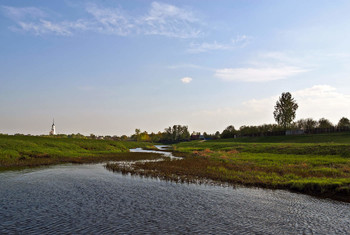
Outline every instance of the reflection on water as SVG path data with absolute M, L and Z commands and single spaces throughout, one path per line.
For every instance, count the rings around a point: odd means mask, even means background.
M 210 233 L 221 234 L 227 233 L 234 234 L 250 233 L 273 234 L 336 234 L 347 234 L 350 230 L 350 204 L 328 200 L 317 199 L 309 196 L 281 191 L 245 188 L 237 188 L 188 184 L 179 184 L 151 179 L 145 179 L 138 177 L 124 176 L 107 171 L 101 163 L 93 165 L 62 165 L 36 170 L 21 172 L 8 172 L 0 174 L 0 233 L 20 234 L 65 233 L 82 234 L 109 233 L 125 233 L 129 234 L 142 233 L 169 233 L 173 234 L 194 233 L 206 234 Z
M 143 152 L 152 153 L 156 153 L 166 156 L 164 157 L 169 157 L 171 159 L 182 159 L 179 157 L 173 156 L 171 152 L 166 152 L 166 151 L 169 147 L 165 145 L 157 145 L 154 147 L 156 147 L 161 151 L 153 150 L 145 150 L 141 148 L 130 149 L 130 152 Z

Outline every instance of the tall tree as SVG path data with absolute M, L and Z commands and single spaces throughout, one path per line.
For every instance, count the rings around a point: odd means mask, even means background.
M 223 132 L 221 134 L 221 138 L 234 138 L 235 134 L 236 134 L 236 130 L 235 130 L 234 126 L 230 125 L 231 126 L 226 127 L 225 131 L 224 129 Z
M 318 128 L 323 128 L 321 129 L 326 128 L 332 128 L 333 126 L 333 125 L 328 119 L 322 118 L 318 121 Z
M 287 128 L 295 118 L 296 114 L 296 110 L 298 109 L 298 105 L 292 96 L 289 92 L 285 92 L 287 93 L 282 93 L 281 97 L 279 97 L 279 99 L 276 103 L 274 112 L 273 113 L 274 117 L 276 121 L 279 125 L 283 126 L 284 129 L 288 129 Z
M 348 118 L 344 117 L 342 117 L 339 121 L 337 125 L 338 127 L 342 128 L 346 127 L 350 127 L 350 120 Z

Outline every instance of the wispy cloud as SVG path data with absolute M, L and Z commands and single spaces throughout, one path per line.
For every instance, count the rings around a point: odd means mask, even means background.
M 181 79 L 180 79 L 182 83 L 187 84 L 191 82 L 192 80 L 192 78 L 190 77 L 185 77 Z
M 14 20 L 22 20 L 26 18 L 42 18 L 47 16 L 45 12 L 44 12 L 38 8 L 34 7 L 24 7 L 20 8 L 8 6 L 2 6 L 1 8 L 3 13 L 10 18 Z
M 287 78 L 291 76 L 296 75 L 300 73 L 306 72 L 307 70 L 297 67 L 289 66 L 284 66 L 282 67 L 260 68 L 231 68 L 219 69 L 215 71 L 215 76 L 226 81 L 232 81 L 255 82 L 264 82 L 278 80 Z
M 89 19 L 93 29 L 101 32 L 115 34 L 122 36 L 129 35 L 136 26 L 132 23 L 132 19 L 125 14 L 121 9 L 115 8 L 101 8 L 94 4 L 89 4 L 85 10 L 93 16 L 93 19 Z
M 196 38 L 201 32 L 199 28 L 200 23 L 192 11 L 172 5 L 158 2 L 153 2 L 147 12 L 142 15 L 132 16 L 128 14 L 120 8 L 111 8 L 101 7 L 95 4 L 87 4 L 85 9 L 90 17 L 67 21 L 59 21 L 52 19 L 52 17 L 38 8 L 31 7 L 25 8 L 19 8 L 7 6 L 2 6 L 2 10 L 4 14 L 13 20 L 17 26 L 10 27 L 16 31 L 30 32 L 38 35 L 49 34 L 53 34 L 65 36 L 74 34 L 78 31 L 93 31 L 102 33 L 113 34 L 121 36 L 126 36 L 132 34 L 157 35 L 179 38 Z
M 202 42 L 204 43 L 192 43 L 187 51 L 190 53 L 198 53 L 210 51 L 215 50 L 233 50 L 237 48 L 241 48 L 246 46 L 249 43 L 250 37 L 249 37 L 245 35 L 240 35 L 235 38 L 237 39 L 233 39 L 228 43 L 217 43 L 219 42 L 215 41 L 212 43 Z
M 217 69 L 214 74 L 214 76 L 223 80 L 228 81 L 256 82 L 265 82 L 279 80 L 284 79 L 303 73 L 310 71 L 312 67 L 308 66 L 307 68 L 302 64 L 300 60 L 294 57 L 289 56 L 286 54 L 278 52 L 269 52 L 258 55 L 255 59 L 248 62 L 246 66 L 231 68 L 227 68 Z
M 192 11 L 177 7 L 173 5 L 163 3 L 155 2 L 151 3 L 151 8 L 146 16 L 140 18 L 140 22 L 141 30 L 146 34 L 161 35 L 171 37 L 188 38 L 192 38 L 196 37 L 200 34 L 200 30 L 195 26 L 200 22 L 195 16 Z
M 53 33 L 57 35 L 67 36 L 72 34 L 71 29 L 73 27 L 69 26 L 72 24 L 61 23 L 57 24 L 46 20 L 41 20 L 37 23 L 27 23 L 21 21 L 17 23 L 22 31 L 31 32 L 35 34 L 36 35 L 40 35 L 44 34 Z M 17 30 L 19 29 L 14 29 Z

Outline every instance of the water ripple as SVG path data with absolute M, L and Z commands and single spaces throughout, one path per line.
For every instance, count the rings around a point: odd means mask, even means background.
M 285 234 L 346 234 L 350 232 L 350 204 L 328 200 L 319 199 L 305 195 L 278 190 L 268 190 L 240 187 L 236 188 L 189 184 L 179 184 L 157 180 L 115 174 L 105 170 L 101 164 L 94 165 L 74 165 L 58 166 L 26 172 L 0 173 L 0 233 L 7 234 L 65 234 L 69 233 L 80 234 L 145 234 L 161 234 L 165 233 L 176 234 Z

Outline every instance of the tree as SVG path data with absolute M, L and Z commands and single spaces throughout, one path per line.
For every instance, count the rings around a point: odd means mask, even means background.
M 350 120 L 348 118 L 344 117 L 340 119 L 337 125 L 338 128 L 345 128 L 350 127 Z
M 221 134 L 221 138 L 234 138 L 235 134 L 236 134 L 236 130 L 235 130 L 234 126 L 230 125 L 231 126 L 226 127 L 225 131 L 224 129 L 223 132 Z
M 163 134 L 163 140 L 166 142 L 174 142 L 185 141 L 190 139 L 190 134 L 187 126 L 175 125 L 172 127 L 165 128 L 165 130 Z
M 317 126 L 317 121 L 316 121 L 311 118 L 306 118 L 308 119 L 301 119 L 296 122 L 298 128 L 302 129 L 307 132 L 308 132 L 316 128 Z
M 273 113 L 275 119 L 278 124 L 282 126 L 285 130 L 289 127 L 291 123 L 295 118 L 296 114 L 296 110 L 298 109 L 298 105 L 292 96 L 289 92 L 285 92 L 287 93 L 282 93 L 281 97 L 279 97 L 279 99 L 276 103 L 274 112 Z
M 220 132 L 218 131 L 216 131 L 214 135 L 214 139 L 219 139 L 220 137 Z
M 333 126 L 333 125 L 328 119 L 322 118 L 318 121 L 318 128 L 326 129 L 327 128 L 332 128 Z

